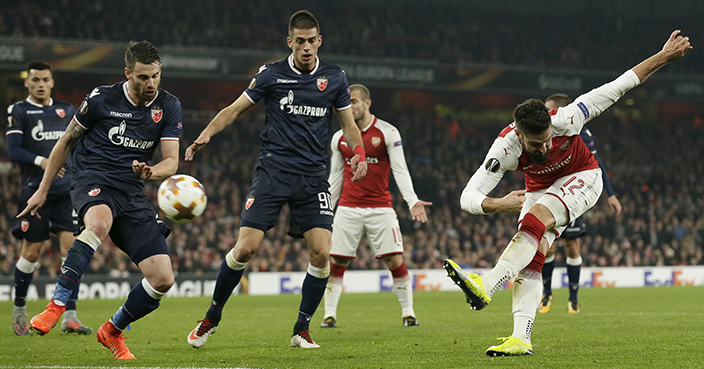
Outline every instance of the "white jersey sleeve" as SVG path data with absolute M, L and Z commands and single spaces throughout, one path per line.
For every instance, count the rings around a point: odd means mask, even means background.
M 331 158 L 329 179 L 331 199 L 332 201 L 331 207 L 334 208 L 340 198 L 344 180 L 344 167 L 345 163 L 342 154 L 339 149 L 338 145 L 343 133 L 343 130 L 338 130 L 332 137 L 330 148 L 332 153 Z
M 400 133 L 396 127 L 384 121 L 378 120 L 377 127 L 383 132 L 390 163 L 390 167 L 393 173 L 394 178 L 401 194 L 410 209 L 420 200 L 415 192 L 409 170 L 407 164 L 402 144 L 402 139 Z
M 483 201 L 488 197 L 487 195 L 494 189 L 508 170 L 515 170 L 518 165 L 518 160 L 522 152 L 522 147 L 512 130 L 507 136 L 499 137 L 493 143 L 484 161 L 481 165 L 471 177 L 461 195 L 460 202 L 461 208 L 469 213 L 479 215 L 486 214 L 482 206 Z
M 554 134 L 557 136 L 567 136 L 578 135 L 584 125 L 592 119 L 600 114 L 613 104 L 628 91 L 636 86 L 640 83 L 640 79 L 632 70 L 628 70 L 615 80 L 592 90 L 580 96 L 567 106 L 558 108 L 556 113 L 552 117 L 552 124 L 554 128 Z

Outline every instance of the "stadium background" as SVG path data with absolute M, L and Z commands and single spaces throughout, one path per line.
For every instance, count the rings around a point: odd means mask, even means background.
M 497 215 L 479 217 L 463 213 L 458 206 L 461 191 L 498 132 L 511 121 L 512 107 L 529 97 L 543 98 L 558 91 L 575 96 L 610 80 L 658 50 L 672 30 L 680 29 L 693 40 L 694 50 L 682 61 L 669 65 L 589 125 L 624 211 L 615 217 L 603 200 L 586 215 L 588 231 L 581 244 L 585 266 L 703 265 L 704 165 L 701 160 L 704 107 L 704 68 L 698 44 L 704 34 L 699 18 L 704 12 L 704 4 L 695 0 L 679 1 L 675 7 L 655 0 L 567 2 L 556 8 L 548 1 L 381 1 L 299 2 L 275 1 L 201 2 L 155 0 L 146 8 L 137 1 L 114 2 L 79 0 L 47 3 L 33 0 L 11 1 L 0 4 L 0 101 L 6 106 L 27 96 L 20 73 L 31 59 L 45 59 L 55 67 L 53 97 L 78 104 L 93 87 L 123 80 L 123 51 L 129 40 L 148 39 L 156 44 L 165 60 L 162 87 L 180 97 L 184 111 L 183 151 L 215 113 L 238 97 L 260 65 L 286 56 L 286 24 L 291 12 L 305 7 L 320 19 L 323 37 L 320 58 L 343 65 L 351 83 L 364 83 L 372 90 L 372 112 L 400 128 L 411 173 L 419 197 L 434 202 L 427 225 L 413 224 L 401 196 L 394 190 L 394 203 L 402 226 L 408 269 L 436 269 L 447 256 L 466 266 L 491 267 L 515 231 L 515 216 Z M 214 273 L 236 238 L 243 197 L 247 192 L 258 153 L 258 132 L 263 126 L 263 107 L 257 106 L 217 137 L 191 163 L 181 162 L 179 172 L 195 176 L 205 184 L 210 201 L 206 213 L 193 223 L 173 225 L 169 241 L 174 269 L 181 273 Z M 0 139 L 0 275 L 12 276 L 21 245 L 10 233 L 17 209 L 14 198 L 19 192 L 19 171 L 9 163 L 3 134 Z M 248 271 L 301 271 L 307 266 L 306 243 L 286 237 L 287 211 L 282 212 L 279 225 L 268 233 Z M 88 272 L 122 277 L 138 271 L 125 255 L 108 243 L 100 247 Z M 38 274 L 54 278 L 60 262 L 57 245 L 48 241 Z M 384 267 L 362 246 L 350 269 L 379 269 Z M 521 173 L 508 175 L 494 192 L 496 196 L 524 186 Z M 159 183 L 148 183 L 147 190 L 152 198 Z M 564 253 L 556 252 L 559 267 Z

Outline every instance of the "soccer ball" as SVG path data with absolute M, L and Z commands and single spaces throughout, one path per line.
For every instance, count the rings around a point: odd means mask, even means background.
M 179 223 L 191 221 L 201 215 L 205 210 L 207 203 L 207 198 L 203 185 L 196 179 L 187 175 L 174 175 L 164 180 L 158 189 L 157 200 L 158 207 L 163 211 L 167 218 Z

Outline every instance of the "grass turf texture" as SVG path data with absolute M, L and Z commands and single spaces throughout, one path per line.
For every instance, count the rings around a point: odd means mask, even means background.
M 95 335 L 81 336 L 61 334 L 59 324 L 47 335 L 18 337 L 13 334 L 11 322 L 12 302 L 4 302 L 0 308 L 0 367 L 70 366 L 75 367 L 230 367 L 263 368 L 491 368 L 499 367 L 532 368 L 599 367 L 605 368 L 678 367 L 699 367 L 704 361 L 704 352 L 701 348 L 701 325 L 704 313 L 704 287 L 663 287 L 657 288 L 582 289 L 580 293 L 582 312 L 576 315 L 567 313 L 567 289 L 556 290 L 551 313 L 538 314 L 533 332 L 534 356 L 490 358 L 483 354 L 488 347 L 499 343 L 497 337 L 510 335 L 512 331 L 511 290 L 498 291 L 490 305 L 482 311 L 470 311 L 461 292 L 415 292 L 415 308 L 421 326 L 404 328 L 395 294 L 343 294 L 338 311 L 338 329 L 323 329 L 318 327 L 323 317 L 322 306 L 312 321 L 312 338 L 323 347 L 319 349 L 290 348 L 290 338 L 300 299 L 300 295 L 264 296 L 233 296 L 227 305 L 218 331 L 202 349 L 193 349 L 186 343 L 186 336 L 203 316 L 209 304 L 209 298 L 166 298 L 156 312 L 133 324 L 126 343 L 138 360 L 116 362 L 109 351 L 96 342 Z M 123 301 L 119 300 L 79 300 L 79 318 L 95 330 L 112 315 Z M 28 302 L 29 317 L 44 309 L 45 300 Z

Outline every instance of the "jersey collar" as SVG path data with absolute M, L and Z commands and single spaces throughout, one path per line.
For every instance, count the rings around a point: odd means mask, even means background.
M 370 123 L 367 126 L 360 130 L 361 132 L 365 132 L 369 129 L 376 123 L 377 119 L 377 117 L 372 114 L 371 117 Z
M 26 102 L 34 106 L 41 108 L 45 107 L 45 106 L 35 102 L 30 99 L 32 98 L 28 96 L 26 99 Z M 53 98 L 50 97 L 49 104 L 46 106 L 49 106 L 53 105 Z
M 128 85 L 129 81 L 125 81 L 123 84 L 123 91 L 126 98 L 130 104 L 134 106 L 138 106 L 137 104 L 132 98 L 129 94 Z M 157 98 L 159 94 L 159 89 L 157 89 L 154 98 L 144 106 L 149 107 Z
M 302 76 L 302 72 L 298 69 L 295 66 L 293 58 L 293 54 L 290 54 L 288 58 L 288 63 L 291 69 L 296 73 Z M 317 55 L 316 56 L 315 67 L 308 73 L 306 74 L 312 75 L 316 72 L 319 67 L 319 59 Z

